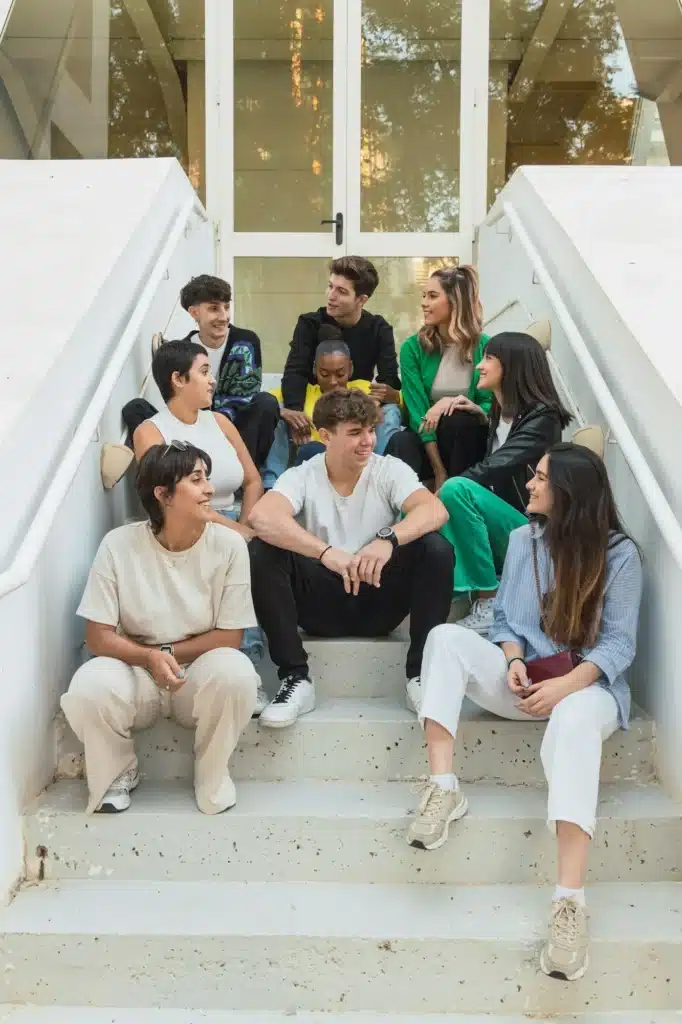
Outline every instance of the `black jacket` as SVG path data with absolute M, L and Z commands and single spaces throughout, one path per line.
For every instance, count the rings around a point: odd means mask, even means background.
M 493 453 L 492 448 L 499 420 L 499 412 L 491 418 L 486 457 L 460 475 L 492 490 L 498 496 L 521 512 L 525 512 L 529 496 L 526 487 L 537 464 L 550 446 L 560 441 L 562 434 L 561 414 L 547 405 L 539 403 L 519 413 L 513 422 L 506 442 Z
M 304 314 L 299 317 L 293 336 L 282 379 L 283 404 L 288 409 L 303 410 L 307 385 L 313 382 L 314 361 L 320 327 L 324 324 L 337 326 L 341 329 L 344 341 L 349 347 L 353 364 L 352 379 L 377 380 L 400 391 L 400 383 L 393 329 L 383 317 L 363 311 L 357 324 L 351 327 L 339 326 L 323 307 L 314 312 Z

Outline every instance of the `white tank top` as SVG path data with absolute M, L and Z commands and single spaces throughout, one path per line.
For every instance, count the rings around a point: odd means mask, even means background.
M 212 412 L 205 410 L 199 411 L 196 423 L 186 424 L 175 417 L 166 407 L 150 420 L 161 433 L 166 443 L 176 440 L 185 441 L 206 452 L 212 460 L 211 481 L 215 488 L 215 494 L 211 503 L 215 510 L 231 509 L 234 504 L 234 492 L 243 485 L 244 472 L 234 447 L 222 432 Z

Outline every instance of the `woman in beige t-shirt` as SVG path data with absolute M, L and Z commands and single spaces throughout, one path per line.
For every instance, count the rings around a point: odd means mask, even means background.
M 183 442 L 152 446 L 141 459 L 136 488 L 149 519 L 114 529 L 102 539 L 77 613 L 86 620 L 86 645 L 95 658 L 78 669 L 60 703 L 71 726 L 84 745 L 89 793 L 88 811 L 116 812 L 127 809 L 139 778 L 131 729 L 149 727 L 160 713 L 195 731 L 195 794 L 200 811 L 216 814 L 234 805 L 236 797 L 227 762 L 254 710 L 259 678 L 249 658 L 238 650 L 244 629 L 256 623 L 250 592 L 250 569 L 246 542 L 239 534 L 212 521 L 211 459 L 205 452 Z

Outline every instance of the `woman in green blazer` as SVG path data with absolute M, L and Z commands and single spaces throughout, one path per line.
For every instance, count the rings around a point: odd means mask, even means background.
M 422 298 L 423 325 L 419 333 L 407 339 L 400 350 L 400 361 L 403 401 L 408 415 L 408 428 L 394 435 L 385 452 L 400 458 L 412 467 L 423 480 L 434 479 L 436 488 L 440 488 L 448 478 L 458 475 L 485 457 L 488 428 L 488 414 L 492 400 L 492 393 L 478 389 L 478 365 L 489 337 L 482 333 L 482 315 L 477 271 L 469 265 L 456 268 L 437 270 L 428 280 Z

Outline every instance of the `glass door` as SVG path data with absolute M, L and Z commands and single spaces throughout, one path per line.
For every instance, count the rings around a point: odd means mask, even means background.
M 256 330 L 263 340 L 266 371 L 282 368 L 298 314 L 323 305 L 329 258 L 351 252 L 375 259 L 383 281 L 370 306 L 393 322 L 400 341 L 417 326 L 420 286 L 434 264 L 471 259 L 477 205 L 485 215 L 485 180 L 487 156 L 487 24 L 480 18 L 481 0 L 206 0 L 207 166 L 209 211 L 216 225 L 217 262 L 221 273 L 235 285 L 235 321 Z M 486 151 L 476 152 L 476 139 Z

